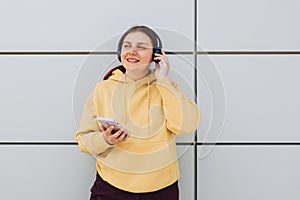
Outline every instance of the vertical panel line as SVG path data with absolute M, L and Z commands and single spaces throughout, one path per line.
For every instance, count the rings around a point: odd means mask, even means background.
M 194 0 L 194 48 L 193 52 L 194 56 L 194 89 L 195 95 L 194 99 L 197 104 L 197 102 L 197 63 L 197 26 L 198 28 L 197 21 L 197 0 Z M 198 155 L 197 157 L 197 131 L 196 129 L 194 140 L 194 145 L 193 143 L 194 149 L 194 200 L 197 200 L 197 165 L 198 167 L 197 159 Z

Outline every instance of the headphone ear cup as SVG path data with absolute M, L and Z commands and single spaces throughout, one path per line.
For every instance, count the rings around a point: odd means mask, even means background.
M 121 62 L 121 50 L 118 49 L 117 52 L 117 56 L 119 61 Z
M 155 56 L 156 58 L 155 53 L 160 54 L 162 54 L 161 49 L 162 48 L 156 47 L 154 49 L 153 47 L 152 61 L 156 62 L 154 63 L 158 63 L 161 61 L 159 60 L 154 60 Z

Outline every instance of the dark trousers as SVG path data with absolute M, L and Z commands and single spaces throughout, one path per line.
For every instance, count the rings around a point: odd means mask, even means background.
M 107 182 L 102 179 L 97 173 L 95 182 L 94 183 L 91 189 L 91 195 L 90 200 L 178 200 L 179 198 L 179 194 L 178 181 L 167 187 L 157 191 L 144 193 L 133 193 L 121 190 L 111 185 Z

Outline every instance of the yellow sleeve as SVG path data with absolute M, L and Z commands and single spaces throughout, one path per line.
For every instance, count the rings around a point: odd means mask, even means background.
M 108 149 L 110 147 L 115 146 L 113 145 L 109 145 L 105 140 L 96 120 L 96 116 L 94 106 L 94 100 L 95 90 L 93 90 L 88 97 L 87 101 L 86 101 L 80 122 L 80 125 L 75 137 L 75 138 L 78 143 L 80 150 L 81 151 L 88 154 L 92 155 L 96 155 L 101 153 Z
M 178 84 L 172 81 L 168 78 L 165 78 L 157 82 L 156 86 L 158 89 L 163 101 L 163 106 L 166 117 L 167 127 L 170 131 L 178 135 L 184 135 L 194 133 L 198 126 L 200 122 L 200 113 L 198 108 L 196 104 L 193 100 L 188 99 L 178 85 Z

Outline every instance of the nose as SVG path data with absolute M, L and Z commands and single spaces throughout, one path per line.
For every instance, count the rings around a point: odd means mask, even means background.
M 130 46 L 129 48 L 128 46 L 123 48 L 122 47 L 122 51 L 121 54 L 125 56 L 128 55 L 133 55 L 134 56 L 138 54 L 138 49 L 139 51 L 138 47 L 134 46 Z
M 138 50 L 136 47 L 132 47 L 128 49 L 127 52 L 129 55 L 136 55 L 137 54 L 137 50 Z
M 139 48 L 132 46 L 134 47 L 130 47 L 128 50 L 129 53 L 134 52 L 132 53 L 136 53 L 138 49 Z

